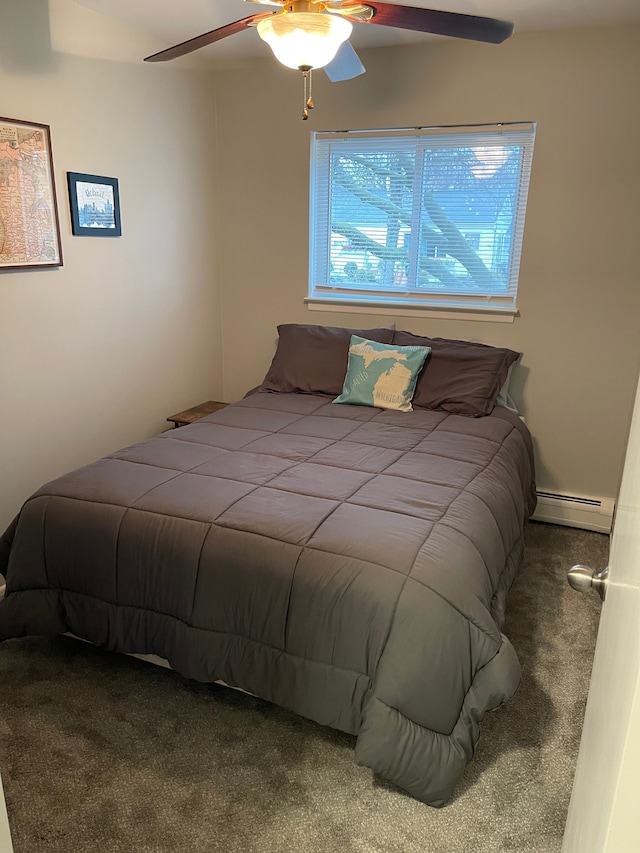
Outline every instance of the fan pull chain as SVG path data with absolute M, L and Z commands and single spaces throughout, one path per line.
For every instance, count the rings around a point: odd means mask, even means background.
M 312 69 L 308 68 L 304 68 L 302 71 L 303 77 L 303 91 L 304 103 L 302 115 L 302 119 L 306 121 L 309 117 L 309 111 L 315 107 L 312 96 Z
M 312 71 L 311 69 L 309 72 L 309 96 L 306 102 L 306 107 L 309 109 L 313 109 L 315 105 L 312 96 L 312 84 L 313 80 Z

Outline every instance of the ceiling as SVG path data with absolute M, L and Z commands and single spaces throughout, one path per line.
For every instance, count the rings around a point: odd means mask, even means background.
M 213 29 L 272 8 L 240 0 L 73 0 L 76 4 L 97 12 L 145 36 L 160 50 Z M 515 32 L 608 24 L 640 20 L 640 2 L 636 0 L 402 0 L 407 5 L 507 19 L 515 22 Z M 271 54 L 269 49 L 252 29 L 225 39 L 198 52 L 198 59 L 214 65 Z M 355 24 L 351 43 L 356 49 L 369 47 L 420 42 L 435 37 L 386 27 Z M 386 0 L 393 3 L 400 0 Z

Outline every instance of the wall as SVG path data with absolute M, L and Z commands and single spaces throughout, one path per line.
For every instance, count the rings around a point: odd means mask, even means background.
M 27 495 L 44 481 L 121 446 L 161 431 L 166 415 L 207 397 L 234 400 L 262 379 L 272 355 L 278 322 L 305 322 L 365 326 L 373 319 L 359 314 L 312 313 L 306 310 L 309 130 L 535 120 L 538 130 L 521 272 L 520 315 L 512 325 L 447 320 L 403 319 L 397 325 L 422 333 L 472 338 L 524 351 L 512 390 L 534 435 L 540 487 L 603 496 L 615 496 L 640 357 L 640 290 L 634 248 L 639 211 L 638 96 L 640 30 L 637 25 L 517 35 L 500 47 L 451 41 L 362 52 L 368 74 L 353 81 L 331 86 L 320 72 L 314 84 L 317 107 L 309 122 L 300 121 L 302 93 L 299 77 L 268 59 L 220 73 L 192 71 L 175 64 L 150 66 L 67 55 L 53 51 L 44 0 L 12 0 L 0 32 L 0 115 L 42 122 L 51 126 L 65 265 L 59 270 L 0 272 L 0 528 L 7 524 Z M 71 236 L 64 174 L 69 170 L 119 176 L 124 237 L 115 240 Z M 71 28 L 74 5 L 55 0 L 57 36 L 90 52 L 87 25 Z M 125 45 L 132 57 L 151 51 L 133 43 Z M 99 55 L 110 55 L 106 29 L 93 27 L 106 37 Z
M 219 293 L 216 283 L 213 239 L 216 206 L 215 107 L 210 74 L 164 66 L 104 61 L 62 54 L 52 50 L 45 4 L 32 0 L 21 0 L 4 10 L 0 43 L 0 116 L 50 124 L 65 265 L 55 270 L 0 272 L 0 529 L 4 529 L 29 494 L 47 480 L 120 447 L 161 432 L 169 414 L 222 393 Z M 71 236 L 66 185 L 67 170 L 119 177 L 123 236 L 112 239 Z M 74 35 L 85 42 L 90 34 L 81 30 Z
M 609 497 L 616 495 L 640 358 L 640 291 L 636 252 L 640 181 L 638 87 L 640 76 L 640 27 L 632 26 L 518 34 L 499 47 L 452 40 L 361 52 L 368 73 L 352 81 L 330 85 L 320 71 L 314 83 L 316 107 L 309 122 L 301 122 L 302 90 L 300 78 L 270 60 L 217 76 L 221 205 L 226 213 L 220 224 L 226 398 L 235 399 L 262 380 L 273 352 L 278 322 L 301 322 L 366 327 L 374 318 L 357 314 L 309 312 L 303 304 L 307 284 L 309 131 L 319 130 L 463 124 L 534 120 L 538 126 L 520 277 L 519 316 L 512 325 L 460 320 L 401 319 L 397 325 L 419 333 L 475 339 L 520 350 L 525 354 L 514 378 L 513 392 L 534 436 L 539 487 Z

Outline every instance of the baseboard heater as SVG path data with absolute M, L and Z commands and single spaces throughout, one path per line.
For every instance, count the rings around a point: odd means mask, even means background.
M 567 493 L 557 492 L 537 491 L 538 500 L 536 509 L 533 515 L 534 520 L 597 531 L 603 533 L 610 533 L 612 525 L 615 506 L 615 499 L 572 495 Z

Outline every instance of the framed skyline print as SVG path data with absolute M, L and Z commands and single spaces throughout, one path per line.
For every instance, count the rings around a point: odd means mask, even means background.
M 72 233 L 77 236 L 121 237 L 121 226 L 118 179 L 81 173 L 67 172 L 71 214 Z
M 58 267 L 63 265 L 49 125 L 0 117 L 0 271 L 48 267 Z

